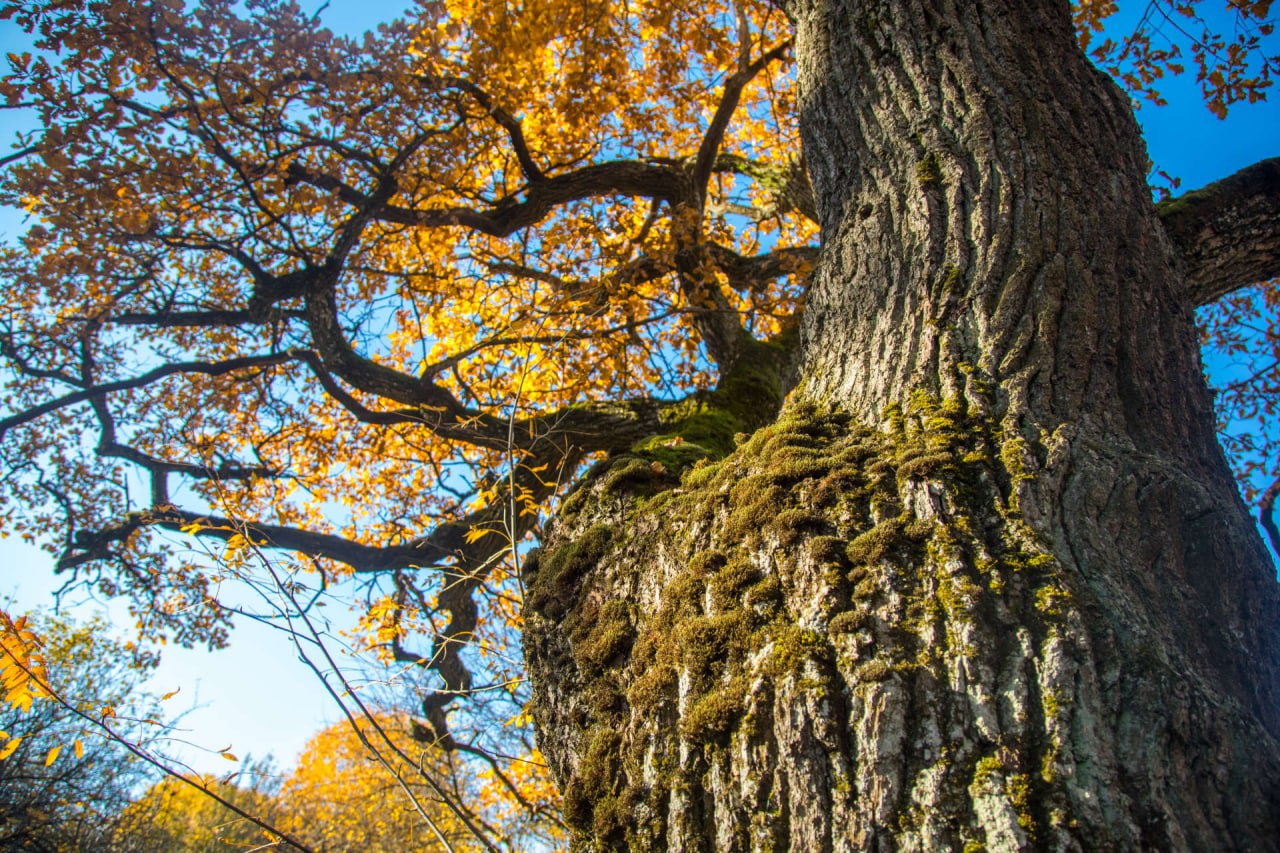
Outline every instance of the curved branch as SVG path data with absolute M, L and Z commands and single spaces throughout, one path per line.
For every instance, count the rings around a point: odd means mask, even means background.
M 111 556 L 113 546 L 125 543 L 138 531 L 152 527 L 224 541 L 242 535 L 255 545 L 264 548 L 302 553 L 314 557 L 343 563 L 362 573 L 427 566 L 450 559 L 452 555 L 424 540 L 399 546 L 382 547 L 366 545 L 334 535 L 284 526 L 232 520 L 228 518 L 183 510 L 171 504 L 126 514 L 119 523 L 96 531 L 76 531 L 72 542 L 57 562 L 57 571 L 63 571 Z
M 288 170 L 291 177 L 327 191 L 354 206 L 371 208 L 375 219 L 410 226 L 433 227 L 462 226 L 500 239 L 539 222 L 557 206 L 570 202 L 611 195 L 660 199 L 672 202 L 684 197 L 688 190 L 687 179 L 676 170 L 656 164 L 619 160 L 588 166 L 534 183 L 525 192 L 523 202 L 515 195 L 503 198 L 487 210 L 456 206 L 441 208 L 409 209 L 386 203 L 377 203 L 371 196 L 330 176 L 314 172 L 296 163 L 291 163 Z
M 792 44 L 791 40 L 787 40 L 768 51 L 756 60 L 741 68 L 726 80 L 722 97 L 706 133 L 701 141 L 692 172 L 693 185 L 700 198 L 704 195 L 726 131 L 740 100 L 742 92 L 748 83 L 752 80 L 771 63 L 783 57 Z
M 457 77 L 446 76 L 437 78 L 424 78 L 424 84 L 434 88 L 455 88 L 471 96 L 507 133 L 516 157 L 527 180 L 531 183 L 537 183 L 545 180 L 545 176 L 533 159 L 523 132 L 522 124 L 510 113 L 496 104 L 487 92 L 471 81 Z
M 782 276 L 805 275 L 813 268 L 817 261 L 820 249 L 810 246 L 781 248 L 765 254 L 745 257 L 719 244 L 707 243 L 708 252 L 736 290 L 756 291 L 762 288 L 769 282 Z
M 1204 306 L 1236 290 L 1280 275 L 1280 158 L 1272 158 L 1253 165 L 1208 186 L 1160 204 L 1157 209 L 1167 233 L 1183 259 L 1187 284 L 1193 306 Z

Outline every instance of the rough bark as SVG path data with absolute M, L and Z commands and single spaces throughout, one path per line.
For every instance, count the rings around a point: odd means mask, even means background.
M 795 4 L 804 142 L 823 232 L 822 259 L 804 317 L 795 385 L 778 421 L 759 430 L 726 459 L 677 472 L 669 461 L 640 453 L 605 466 L 574 499 L 528 572 L 527 646 L 542 745 L 560 780 L 579 846 L 652 849 L 1276 849 L 1280 831 L 1280 607 L 1274 572 L 1217 447 L 1181 267 L 1144 185 L 1144 151 L 1126 100 L 1076 49 L 1065 1 L 822 0 Z
M 1197 306 L 1210 304 L 1236 289 L 1280 276 L 1280 158 L 1272 158 L 1253 165 L 1201 189 L 1161 203 L 1158 210 L 1170 238 L 1183 261 L 1185 278 L 1191 301 Z

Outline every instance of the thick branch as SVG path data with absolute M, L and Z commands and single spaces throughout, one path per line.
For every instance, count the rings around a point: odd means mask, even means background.
M 123 312 L 110 318 L 110 322 L 117 325 L 138 325 L 156 328 L 212 328 L 254 325 L 301 318 L 303 313 L 296 311 L 272 309 L 264 313 L 241 309 L 220 310 L 162 311 L 148 312 Z
M 346 202 L 359 207 L 373 206 L 375 219 L 412 226 L 435 227 L 462 226 L 496 237 L 505 237 L 539 222 L 558 205 L 590 198 L 609 196 L 643 197 L 673 201 L 683 198 L 689 189 L 686 178 L 676 170 L 664 166 L 632 161 L 612 161 L 586 167 L 537 182 L 528 188 L 523 201 L 514 196 L 505 197 L 487 211 L 458 206 L 432 209 L 408 209 L 387 203 L 371 205 L 372 197 L 330 176 L 313 172 L 298 164 L 290 164 L 289 171 L 292 177 L 332 193 Z
M 1160 204 L 1158 210 L 1167 232 L 1183 260 L 1188 288 L 1194 306 L 1206 305 L 1236 290 L 1280 275 L 1280 158 L 1273 158 L 1255 164 L 1204 188 Z
M 699 197 L 703 197 L 725 134 L 746 85 L 770 64 L 784 56 L 791 46 L 791 41 L 787 40 L 767 52 L 729 77 L 725 83 L 724 91 L 717 109 L 701 142 L 693 167 L 692 180 Z
M 708 243 L 706 248 L 717 265 L 729 280 L 730 286 L 739 291 L 754 291 L 762 288 L 769 282 L 780 277 L 806 274 L 816 265 L 819 249 L 811 246 L 781 248 L 762 255 L 745 257 L 720 244 Z
M 759 212 L 758 216 L 762 219 L 795 211 L 813 222 L 818 223 L 816 204 L 804 160 L 792 160 L 784 165 L 764 163 L 738 155 L 721 153 L 715 160 L 713 171 L 745 175 L 751 178 L 770 194 L 770 207 Z

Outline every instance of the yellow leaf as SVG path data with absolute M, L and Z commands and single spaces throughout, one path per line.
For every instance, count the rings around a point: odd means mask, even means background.
M 475 542 L 486 535 L 501 533 L 501 531 L 493 528 L 489 528 L 473 527 L 468 530 L 464 537 L 467 543 L 470 544 Z
M 239 759 L 233 754 L 229 752 L 224 751 L 220 753 L 223 758 L 233 762 Z
M 16 751 L 23 739 L 20 737 L 10 740 L 0 751 L 0 760 L 6 759 Z
M 75 755 L 77 759 L 83 759 L 84 749 L 81 739 L 76 739 L 73 746 Z
M 179 693 L 182 687 L 178 687 L 178 688 L 172 691 L 166 693 L 161 697 L 161 701 L 167 700 L 171 698 Z
M 57 760 L 63 746 L 59 745 L 52 748 L 48 753 L 45 761 L 45 765 L 48 766 L 52 765 Z

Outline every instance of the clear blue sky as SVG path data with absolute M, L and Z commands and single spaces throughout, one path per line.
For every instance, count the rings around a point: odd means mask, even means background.
M 238 755 L 273 753 L 287 765 L 313 731 L 337 718 L 337 711 L 311 673 L 298 662 L 286 637 L 249 622 L 238 627 L 230 649 L 213 655 L 198 651 L 166 649 L 163 664 L 149 686 L 160 694 L 181 687 L 181 693 L 171 701 L 175 708 L 184 708 L 197 698 L 203 705 L 184 719 L 187 740 L 211 750 L 230 746 Z M 1235 107 L 1226 122 L 1214 118 L 1202 104 L 1194 79 L 1186 77 L 1167 83 L 1163 90 L 1172 105 L 1160 108 L 1145 105 L 1137 115 L 1147 133 L 1150 156 L 1159 168 L 1183 179 L 1183 190 L 1196 188 L 1258 160 L 1280 155 L 1280 91 L 1270 103 Z M 47 555 L 7 539 L 0 543 L 0 595 L 14 594 L 23 606 L 49 605 L 55 585 Z M 338 32 L 358 33 L 394 16 L 404 4 L 398 0 L 332 0 L 323 14 L 326 22 Z M 215 756 L 187 748 L 184 754 L 197 768 L 225 773 L 230 765 Z M 6 50 L 22 50 L 25 37 L 6 23 L 0 25 L 0 45 Z M 20 117 L 0 112 L 0 139 L 7 137 Z M 0 232 L 15 233 L 22 227 L 17 217 L 0 215 Z M 110 606 L 112 616 L 129 625 L 122 603 Z M 100 606 L 90 601 L 80 612 Z M 303 3 L 319 9 L 319 2 Z

